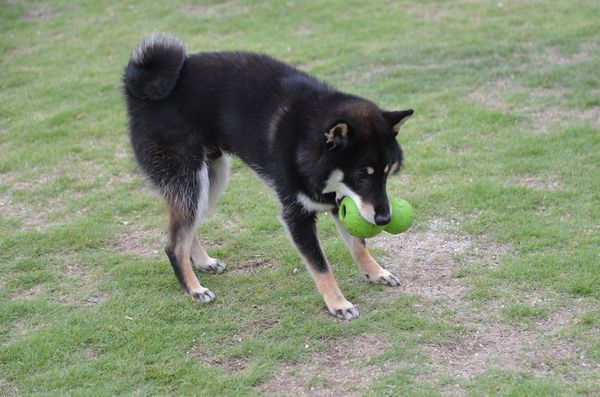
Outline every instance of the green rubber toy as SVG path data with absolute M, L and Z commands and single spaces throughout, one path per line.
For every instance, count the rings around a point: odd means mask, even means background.
M 408 230 L 412 224 L 413 218 L 413 211 L 412 207 L 409 202 L 403 199 L 392 198 L 391 201 L 392 214 L 391 218 L 390 223 L 384 226 L 384 230 L 389 233 L 394 234 L 399 234 L 404 232 Z
M 383 230 L 383 226 L 379 226 L 371 223 L 365 220 L 360 213 L 358 208 L 354 202 L 350 197 L 345 196 L 340 204 L 338 213 L 340 221 L 344 228 L 352 235 L 356 237 L 363 238 L 371 237 L 377 235 Z
M 340 204 L 339 211 L 339 219 L 344 228 L 352 235 L 356 237 L 363 238 L 373 237 L 384 230 L 392 234 L 399 234 L 409 229 L 412 223 L 413 215 L 413 211 L 411 206 L 406 200 L 393 198 L 391 201 L 392 214 L 390 222 L 386 225 L 380 226 L 370 223 L 363 218 L 354 202 L 350 197 L 346 196 Z

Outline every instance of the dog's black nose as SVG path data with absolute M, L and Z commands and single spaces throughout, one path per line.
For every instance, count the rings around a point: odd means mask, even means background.
M 374 220 L 376 225 L 381 226 L 388 224 L 390 222 L 391 218 L 390 214 L 383 215 L 379 214 L 378 214 L 376 216 L 375 214 Z

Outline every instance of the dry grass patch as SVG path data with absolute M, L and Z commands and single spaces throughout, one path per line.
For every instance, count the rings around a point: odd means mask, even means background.
M 331 339 L 327 341 L 327 348 L 312 355 L 310 359 L 299 362 L 282 364 L 276 371 L 274 375 L 260 387 L 264 395 L 309 396 L 357 396 L 362 394 L 371 383 L 376 381 L 392 369 L 385 365 L 369 366 L 369 360 L 385 352 L 386 345 L 379 339 L 372 335 L 359 335 L 357 336 Z

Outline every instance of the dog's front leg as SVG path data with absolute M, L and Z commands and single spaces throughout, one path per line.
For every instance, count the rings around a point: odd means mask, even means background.
M 332 211 L 332 215 L 336 223 L 336 228 L 343 239 L 353 258 L 369 282 L 377 283 L 381 283 L 386 285 L 395 287 L 400 285 L 399 279 L 390 272 L 380 266 L 370 254 L 367 247 L 364 239 L 354 237 L 348 233 L 341 224 L 338 215 L 336 211 Z
M 357 310 L 352 303 L 346 300 L 338 286 L 332 272 L 331 268 L 321 248 L 316 234 L 315 213 L 306 213 L 302 210 L 295 207 L 287 207 L 282 216 L 282 219 L 292 241 L 299 251 L 306 266 L 314 280 L 318 289 L 324 300 L 330 313 L 341 319 L 348 320 L 358 318 L 359 314 Z

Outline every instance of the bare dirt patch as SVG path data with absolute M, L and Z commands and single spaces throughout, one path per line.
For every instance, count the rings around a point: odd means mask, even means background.
M 250 322 L 246 328 L 248 330 L 255 334 L 260 334 L 274 327 L 280 321 L 274 316 L 269 316 L 261 315 L 260 317 Z M 253 305 L 253 310 L 259 313 L 263 313 L 265 309 L 263 305 Z
M 270 259 L 266 258 L 257 258 L 248 260 L 235 264 L 232 268 L 232 273 L 246 273 L 250 274 L 255 273 L 264 269 L 273 269 L 275 266 L 274 262 Z
M 374 238 L 370 244 L 386 252 L 382 265 L 400 278 L 401 286 L 390 291 L 395 298 L 400 294 L 416 294 L 428 299 L 457 299 L 468 289 L 463 280 L 454 276 L 459 258 L 466 259 L 468 264 L 481 264 L 487 266 L 497 266 L 504 255 L 508 252 L 508 248 L 494 243 L 485 238 L 458 234 L 451 231 L 458 223 L 454 223 L 440 219 L 433 219 L 427 223 L 425 230 L 419 231 L 412 231 L 399 235 L 392 235 L 383 233 Z
M 326 59 L 322 59 L 319 58 L 300 64 L 297 65 L 298 68 L 302 70 L 308 71 L 312 71 L 313 69 L 321 66 L 327 64 L 328 60 Z
M 448 10 L 441 7 L 441 3 L 434 3 L 430 5 L 428 4 L 422 4 L 411 6 L 406 7 L 406 13 L 412 15 L 418 20 L 427 22 L 438 21 L 448 15 Z
M 564 108 L 550 107 L 540 109 L 530 109 L 524 108 L 523 110 L 532 120 L 534 132 L 539 133 L 543 133 L 548 131 L 552 128 L 558 126 L 565 126 L 568 122 L 577 121 L 583 121 L 588 122 L 599 128 L 600 126 L 600 107 L 594 107 L 582 110 Z
M 531 348 L 532 341 L 525 331 L 505 326 L 500 327 L 495 326 L 490 329 L 485 328 L 479 329 L 454 339 L 448 340 L 441 344 L 427 346 L 426 351 L 432 359 L 430 368 L 436 373 L 441 374 L 445 373 L 454 377 L 470 379 L 477 374 L 487 369 L 495 368 L 506 369 L 522 369 L 521 361 L 527 350 Z
M 30 170 L 25 174 L 8 173 L 0 176 L 0 183 L 7 187 L 6 191 L 0 194 L 0 214 L 9 219 L 13 219 L 20 223 L 20 230 L 42 232 L 60 225 L 67 219 L 57 215 L 67 209 L 66 200 L 72 200 L 82 194 L 76 189 L 49 195 L 49 193 L 43 191 L 61 178 L 69 178 L 79 184 L 90 183 L 102 173 L 103 169 L 95 163 L 90 161 L 76 163 L 66 163 L 50 169 L 36 169 Z M 78 217 L 84 216 L 88 208 L 81 208 L 74 215 Z M 27 201 L 21 200 L 15 197 L 28 197 Z
M 477 321 L 473 318 L 465 319 L 463 324 L 469 327 L 470 331 L 437 344 L 425 345 L 425 350 L 430 359 L 427 370 L 433 378 L 442 378 L 449 375 L 460 380 L 469 380 L 481 373 L 491 369 L 522 371 L 541 377 L 558 376 L 566 380 L 573 380 L 574 369 L 586 373 L 591 373 L 600 369 L 588 360 L 572 339 L 559 336 L 560 331 L 575 317 L 572 309 L 564 309 L 552 314 L 549 318 L 536 323 L 534 327 L 524 327 L 500 323 L 487 318 Z
M 312 29 L 310 26 L 306 25 L 301 25 L 296 28 L 295 33 L 298 36 L 304 36 L 309 35 L 312 33 Z
M 41 5 L 35 5 L 30 8 L 23 14 L 22 19 L 26 21 L 42 22 L 51 20 L 55 18 L 61 14 L 60 10 L 48 8 Z
M 19 391 L 17 387 L 13 384 L 12 384 L 8 381 L 1 378 L 0 379 L 0 395 L 8 397 L 17 396 L 19 395 Z
M 545 110 L 544 108 L 538 109 L 531 106 L 531 101 L 534 100 L 544 103 L 551 103 L 554 107 L 549 109 L 557 111 L 555 107 L 563 104 L 565 100 L 563 92 L 559 89 L 544 87 L 526 87 L 521 85 L 513 78 L 496 80 L 486 83 L 474 90 L 468 95 L 468 99 L 480 103 L 485 107 L 493 110 L 506 111 L 527 115 L 537 110 Z M 514 94 L 529 99 L 524 106 L 513 106 L 509 105 L 508 101 Z
M 46 327 L 51 324 L 44 322 L 38 322 L 33 320 L 31 316 L 26 316 L 13 321 L 12 321 L 8 327 L 9 329 L 8 334 L 4 336 L 0 341 L 2 346 L 8 346 L 21 339 L 31 335 L 42 329 Z M 1 392 L 0 396 L 4 396 Z
M 0 173 L 0 185 L 9 185 L 13 182 L 10 182 L 15 179 L 17 175 L 15 172 L 6 172 L 4 173 Z M 0 149 L 3 146 L 5 145 L 0 145 Z
M 389 65 L 379 64 L 381 65 L 368 64 L 368 65 L 355 69 L 350 70 L 345 73 L 344 76 L 345 81 L 354 83 L 363 82 L 370 82 L 378 78 L 391 74 L 397 67 L 397 65 Z
M 546 174 L 544 175 L 524 175 L 511 179 L 508 183 L 509 185 L 525 187 L 529 189 L 544 191 L 555 191 L 559 190 L 564 189 L 564 185 L 562 183 L 560 179 L 557 175 Z
M 536 66 L 545 66 L 549 64 L 551 65 L 558 66 L 570 65 L 582 62 L 590 58 L 590 53 L 595 49 L 589 45 L 582 45 L 577 51 L 568 53 L 561 52 L 555 48 L 549 47 L 546 48 L 542 51 L 533 53 L 531 59 Z
M 574 369 L 587 373 L 596 369 L 571 340 L 562 336 L 562 331 L 576 322 L 577 314 L 590 309 L 585 303 L 572 301 L 567 306 L 556 297 L 547 299 L 536 291 L 524 292 L 508 291 L 501 296 L 515 296 L 518 301 L 532 306 L 555 307 L 548 315 L 533 321 L 529 326 L 503 323 L 501 313 L 503 301 L 491 301 L 482 306 L 468 299 L 465 293 L 471 290 L 468 278 L 455 276 L 457 268 L 476 264 L 490 268 L 499 266 L 503 257 L 511 252 L 510 247 L 499 245 L 481 234 L 471 235 L 458 233 L 455 229 L 458 223 L 435 219 L 428 222 L 423 231 L 412 231 L 399 236 L 381 235 L 374 239 L 375 246 L 386 251 L 385 266 L 399 277 L 402 283 L 400 288 L 386 291 L 385 296 L 396 297 L 400 294 L 415 294 L 425 298 L 424 311 L 456 313 L 447 318 L 452 323 L 463 327 L 466 331 L 438 343 L 425 345 L 424 349 L 430 361 L 422 369 L 425 381 L 437 384 L 443 389 L 449 376 L 457 380 L 455 387 L 490 369 L 499 369 L 529 372 L 538 376 L 559 376 L 567 380 Z
M 386 366 L 369 365 L 369 360 L 385 352 L 386 345 L 373 335 L 360 335 L 354 337 L 338 338 L 327 340 L 327 348 L 323 351 L 317 352 L 308 359 L 300 362 L 284 364 L 275 372 L 274 376 L 261 386 L 261 390 L 265 395 L 324 396 L 354 396 L 361 395 L 370 383 L 380 378 L 391 369 Z
M 564 94 L 561 90 L 547 87 L 526 87 L 522 86 L 512 79 L 502 79 L 485 84 L 470 93 L 468 99 L 478 103 L 489 109 L 524 116 L 530 119 L 534 133 L 545 133 L 553 128 L 563 126 L 570 122 L 577 121 L 589 122 L 595 126 L 600 126 L 600 107 L 592 107 L 585 109 L 567 108 Z M 518 101 L 518 105 L 509 104 L 510 97 L 515 95 L 525 98 Z
M 75 253 L 62 253 L 51 257 L 48 262 L 48 266 L 52 268 L 54 272 L 61 274 L 60 282 L 54 283 L 49 290 L 50 299 L 54 302 L 61 305 L 71 305 L 79 307 L 90 307 L 104 302 L 109 298 L 109 294 L 99 291 L 100 277 L 95 273 L 95 269 L 98 265 L 92 262 L 81 262 Z
M 246 360 L 239 358 L 233 357 L 215 356 L 208 353 L 202 347 L 198 346 L 194 346 L 186 353 L 195 357 L 203 364 L 210 366 L 216 367 L 226 372 L 235 372 L 242 371 L 246 368 L 247 364 Z
M 6 174 L 0 179 L 0 183 L 8 186 L 8 191 L 0 195 L 0 214 L 9 219 L 13 219 L 17 221 L 21 224 L 21 229 L 25 231 L 44 231 L 56 224 L 48 221 L 47 216 L 48 212 L 57 210 L 64 209 L 63 204 L 59 202 L 43 207 L 41 205 L 28 202 L 24 202 L 13 198 L 10 193 L 17 190 L 23 190 L 32 191 L 40 187 L 57 179 L 59 174 L 54 170 L 26 180 L 17 180 L 18 175 L 13 173 Z
M 35 230 L 37 231 L 41 231 L 49 226 L 44 220 L 44 211 L 40 208 L 24 203 L 13 200 L 5 196 L 0 196 L 0 212 L 2 216 L 8 219 L 16 219 L 21 225 L 21 229 L 25 231 Z
M 251 10 L 250 6 L 240 4 L 235 1 L 230 0 L 213 4 L 196 4 L 184 6 L 183 10 L 186 14 L 190 14 L 203 17 L 218 18 L 222 18 L 245 14 Z
M 470 93 L 467 98 L 480 104 L 487 108 L 494 110 L 500 110 L 508 107 L 505 100 L 504 96 L 503 96 L 506 91 L 514 92 L 518 89 L 518 85 L 513 80 L 497 80 L 481 86 Z
M 469 152 L 469 149 L 466 147 L 450 146 L 448 146 L 444 148 L 444 150 L 446 153 L 455 154 L 465 154 Z
M 11 187 L 12 190 L 24 190 L 33 191 L 41 187 L 58 179 L 61 175 L 61 170 L 57 168 L 54 168 L 46 172 L 39 172 L 34 176 L 24 180 L 14 182 Z
M 164 245 L 165 239 L 160 231 L 152 229 L 143 229 L 136 225 L 130 225 L 129 230 L 128 231 L 117 236 L 113 241 L 111 245 L 112 250 L 119 253 L 147 257 L 157 257 L 162 256 L 162 251 L 159 251 L 158 247 L 162 247 Z
M 34 299 L 41 294 L 43 290 L 43 286 L 41 284 L 37 284 L 25 290 L 16 293 L 10 294 L 9 299 L 14 300 L 24 300 L 28 301 Z

